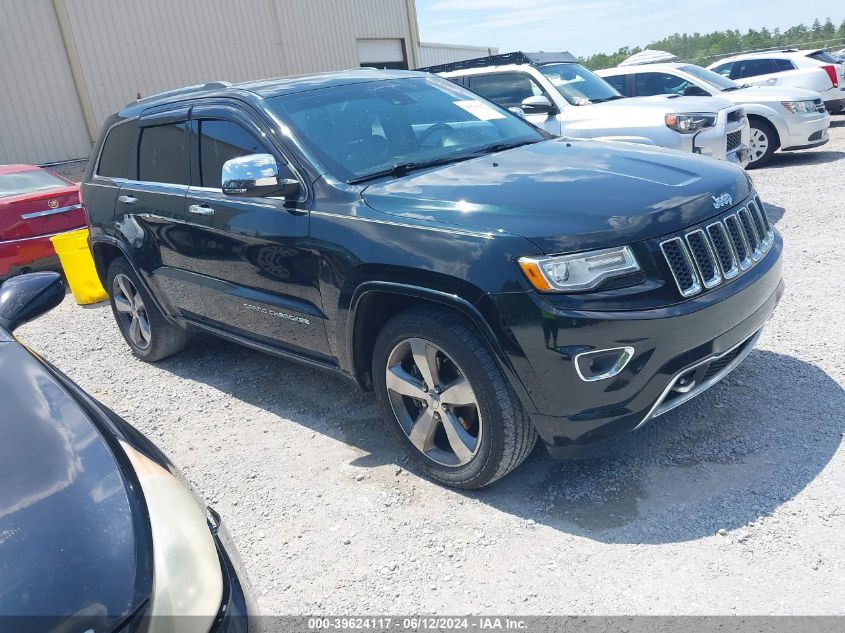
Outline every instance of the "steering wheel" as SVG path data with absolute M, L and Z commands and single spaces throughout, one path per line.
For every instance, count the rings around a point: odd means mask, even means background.
M 424 146 L 429 137 L 436 133 L 438 131 L 444 131 L 447 133 L 453 132 L 453 129 L 447 124 L 442 122 L 438 122 L 431 126 L 422 133 L 418 139 L 420 146 Z

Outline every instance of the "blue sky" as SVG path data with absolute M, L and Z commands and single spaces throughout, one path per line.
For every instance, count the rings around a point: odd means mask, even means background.
M 800 23 L 810 25 L 815 17 L 822 19 L 829 17 L 838 25 L 845 16 L 845 4 L 840 0 L 816 0 L 807 3 L 788 0 L 710 0 L 700 3 L 675 0 L 416 0 L 421 41 L 499 47 L 502 53 L 513 50 L 548 51 L 568 50 L 577 55 L 587 55 L 599 52 L 612 52 L 622 46 L 643 45 L 676 32 L 709 32 L 713 30 L 787 27 Z

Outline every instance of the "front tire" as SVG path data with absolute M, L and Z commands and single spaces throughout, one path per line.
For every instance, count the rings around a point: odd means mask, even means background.
M 188 336 L 186 332 L 166 319 L 147 292 L 127 260 L 119 256 L 110 263 L 107 274 L 107 280 L 112 311 L 121 333 L 135 356 L 147 362 L 157 361 L 181 351 L 185 346 Z
M 373 359 L 373 379 L 378 400 L 389 428 L 410 458 L 434 480 L 453 487 L 471 489 L 483 487 L 504 476 L 522 463 L 536 443 L 537 433 L 484 342 L 470 325 L 452 313 L 432 308 L 413 308 L 399 314 L 387 323 L 377 337 Z
M 764 166 L 770 162 L 774 153 L 779 147 L 779 137 L 776 130 L 769 122 L 764 119 L 754 117 L 749 119 L 750 129 L 750 153 L 751 159 L 748 165 L 748 169 L 752 169 Z

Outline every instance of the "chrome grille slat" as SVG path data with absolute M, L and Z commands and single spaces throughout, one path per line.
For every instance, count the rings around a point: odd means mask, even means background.
M 726 228 L 722 222 L 718 222 L 707 226 L 707 232 L 713 245 L 719 261 L 723 276 L 727 280 L 731 279 L 739 274 L 738 258 L 729 238 Z
M 734 211 L 703 228 L 694 228 L 681 235 L 662 240 L 659 245 L 672 276 L 682 296 L 689 297 L 733 279 L 749 269 L 764 257 L 774 243 L 774 231 L 767 216 L 765 207 L 757 195 L 744 206 L 737 207 Z
M 754 262 L 759 261 L 762 256 L 761 244 L 761 240 L 755 227 L 748 207 L 743 207 L 737 212 L 740 222 L 741 227 L 751 248 L 751 257 Z
M 684 243 L 680 238 L 674 237 L 661 243 L 660 247 L 669 266 L 671 272 L 682 295 L 686 297 L 696 294 L 702 290 L 695 267 Z
M 712 247 L 708 239 L 703 230 L 699 229 L 686 234 L 685 238 L 694 262 L 703 284 L 705 288 L 711 288 L 721 283 L 722 279 L 719 267 Z

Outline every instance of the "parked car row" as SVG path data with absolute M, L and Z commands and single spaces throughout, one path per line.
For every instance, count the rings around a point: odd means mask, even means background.
M 439 74 L 506 108 L 516 108 L 533 124 L 559 136 L 638 143 L 689 152 L 729 161 L 744 167 L 749 163 L 749 127 L 743 108 L 725 99 L 703 99 L 686 96 L 657 94 L 645 99 L 628 99 L 599 76 L 580 65 L 575 57 L 568 53 L 531 53 L 515 52 L 420 69 Z

